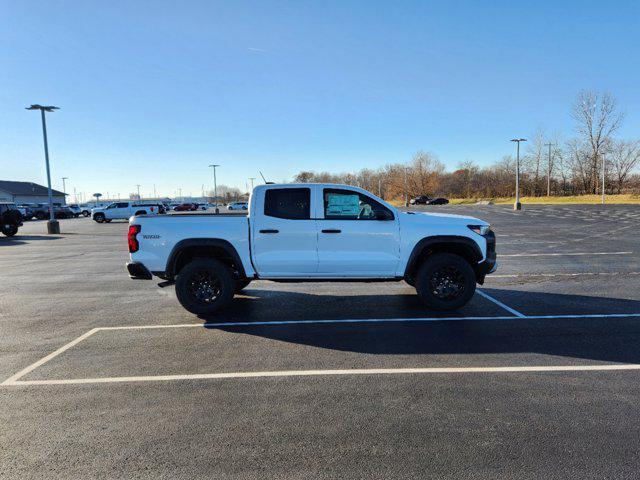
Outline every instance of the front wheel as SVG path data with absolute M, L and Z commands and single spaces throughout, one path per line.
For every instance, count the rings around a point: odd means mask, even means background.
M 452 310 L 460 308 L 466 304 L 474 296 L 476 285 L 475 274 L 469 263 L 463 258 L 455 254 L 439 253 L 429 256 L 420 267 L 415 278 L 416 291 L 423 302 L 430 307 L 436 310 Z
M 96 213 L 93 218 L 97 223 L 103 223 L 105 220 L 105 215 L 101 213 Z
M 211 315 L 227 305 L 233 297 L 236 286 L 236 280 L 230 270 L 223 264 L 217 260 L 213 259 L 200 258 L 192 261 L 182 268 L 179 273 L 175 285 L 176 295 L 181 305 L 190 312 L 197 315 Z
M 88 217 L 90 214 L 90 212 L 88 211 L 83 211 L 82 214 L 84 217 Z
M 1 230 L 4 235 L 8 237 L 11 237 L 17 234 L 18 230 L 18 226 L 14 225 L 4 225 Z

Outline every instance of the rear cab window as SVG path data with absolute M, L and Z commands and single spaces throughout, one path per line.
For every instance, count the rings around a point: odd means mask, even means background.
M 264 215 L 277 218 L 297 220 L 309 220 L 311 217 L 311 188 L 272 188 L 265 191 Z

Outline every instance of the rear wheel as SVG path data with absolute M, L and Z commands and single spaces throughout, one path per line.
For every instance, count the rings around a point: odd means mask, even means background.
M 475 292 L 476 282 L 475 274 L 469 263 L 463 258 L 455 254 L 440 253 L 429 256 L 420 267 L 415 278 L 416 291 L 423 302 L 430 307 L 437 310 L 452 310 L 462 307 L 471 299 Z
M 236 285 L 236 281 L 231 271 L 223 264 L 217 260 L 213 259 L 200 258 L 192 261 L 182 268 L 179 273 L 175 285 L 175 289 L 178 300 L 185 309 L 197 315 L 209 315 L 216 312 L 228 304 L 233 297 Z
M 14 225 L 4 225 L 1 230 L 4 235 L 10 237 L 16 235 L 18 231 L 18 226 Z
M 88 211 L 83 211 L 82 214 L 84 217 L 88 217 L 90 214 L 90 212 Z
M 142 210 L 138 211 L 135 214 L 136 216 L 141 215 L 145 215 L 146 213 L 146 211 Z

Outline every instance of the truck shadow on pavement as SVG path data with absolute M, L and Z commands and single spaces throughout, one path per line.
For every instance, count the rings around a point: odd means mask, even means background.
M 32 241 L 49 240 L 55 240 L 63 238 L 62 236 L 38 235 L 19 235 L 19 234 L 13 237 L 4 237 L 0 236 L 0 246 L 25 244 Z
M 381 296 L 374 296 L 374 305 L 367 305 L 370 297 L 360 295 L 350 300 L 361 307 L 357 312 L 344 308 L 340 297 L 311 295 L 283 291 L 283 297 L 268 295 L 278 306 L 278 316 L 264 315 L 271 307 L 261 302 L 241 301 L 230 308 L 234 314 L 205 319 L 210 323 L 218 322 L 216 326 L 204 324 L 205 328 L 215 329 L 285 342 L 341 351 L 385 355 L 464 354 L 537 354 L 626 363 L 640 363 L 640 317 L 556 319 L 515 318 L 507 320 L 471 320 L 411 322 L 411 316 L 397 310 L 401 303 L 414 308 L 413 299 L 420 305 L 420 314 L 413 317 L 441 317 L 428 310 L 415 298 L 381 297 L 392 303 L 394 308 L 385 310 L 378 305 Z M 508 297 L 516 294 L 523 296 L 527 304 L 537 306 L 535 315 L 640 313 L 640 301 L 620 299 L 520 291 L 482 289 L 493 296 Z M 305 304 L 306 296 L 314 297 L 312 314 L 304 319 L 407 318 L 407 322 L 346 323 L 228 326 L 219 326 L 220 321 L 246 321 L 292 320 L 300 316 L 298 309 Z M 479 316 L 510 316 L 506 311 L 484 312 Z M 464 317 L 469 315 L 459 311 L 446 313 L 446 317 Z

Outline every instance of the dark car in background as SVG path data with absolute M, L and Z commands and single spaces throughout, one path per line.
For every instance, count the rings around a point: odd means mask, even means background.
M 183 203 L 174 207 L 174 211 L 194 211 L 198 210 L 198 205 L 194 203 Z
M 449 200 L 443 197 L 431 198 L 425 195 L 420 195 L 411 199 L 409 203 L 412 205 L 417 205 L 421 204 L 426 205 L 444 205 L 449 203 Z
M 22 225 L 22 215 L 14 203 L 6 202 L 0 202 L 0 231 L 6 236 L 13 236 L 18 232 L 18 228 Z
M 23 220 L 30 220 L 35 217 L 35 213 L 31 205 L 25 204 L 21 204 L 23 205 L 18 205 L 17 207 L 22 210 L 22 214 Z

